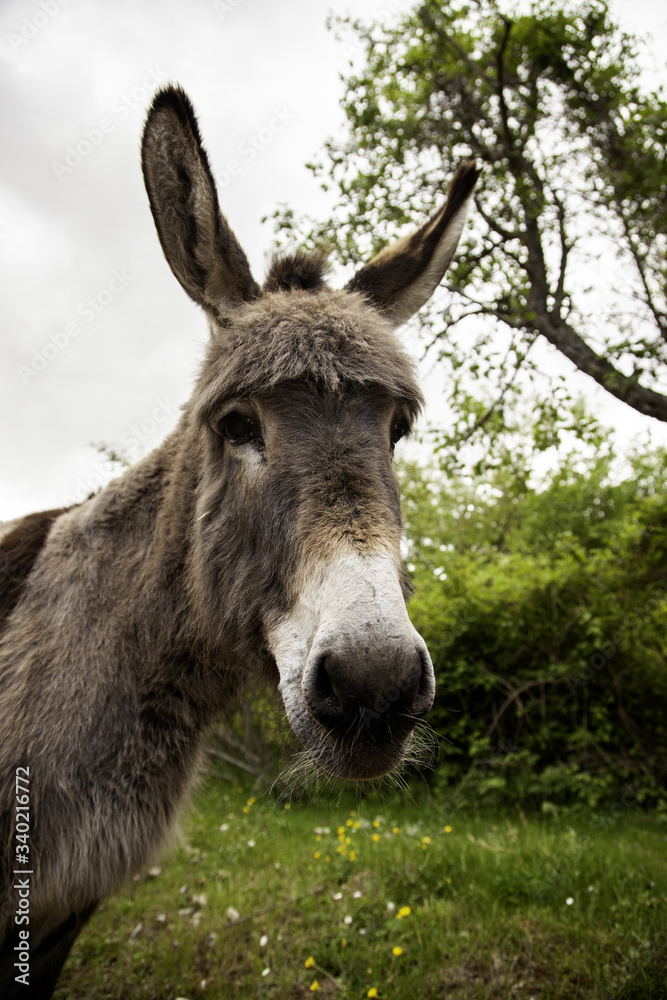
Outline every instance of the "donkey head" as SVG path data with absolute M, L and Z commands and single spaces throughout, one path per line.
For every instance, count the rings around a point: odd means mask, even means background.
M 300 254 L 276 260 L 262 289 L 254 281 L 245 255 L 219 208 L 215 185 L 190 101 L 180 89 L 169 88 L 156 95 L 144 130 L 142 156 L 146 189 L 163 251 L 178 281 L 208 315 L 212 339 L 196 390 L 185 415 L 191 430 L 191 463 L 197 463 L 188 567 L 190 596 L 210 646 L 226 651 L 227 663 L 256 663 L 262 655 L 276 673 L 289 722 L 317 767 L 329 774 L 357 780 L 386 774 L 402 760 L 415 725 L 429 711 L 434 695 L 434 674 L 426 646 L 409 621 L 405 603 L 409 590 L 400 562 L 401 517 L 397 482 L 392 462 L 394 444 L 410 430 L 422 402 L 413 366 L 393 332 L 430 298 L 454 255 L 478 173 L 473 161 L 460 166 L 443 207 L 418 232 L 385 249 L 357 273 L 343 291 L 330 290 L 324 282 L 322 256 Z

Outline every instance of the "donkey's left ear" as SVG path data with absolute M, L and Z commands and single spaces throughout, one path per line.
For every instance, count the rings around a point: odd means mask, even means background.
M 216 188 L 205 150 L 202 144 L 195 112 L 187 95 L 179 87 L 167 87 L 156 94 L 147 118 L 142 139 L 142 167 L 151 209 L 164 254 L 174 274 L 189 295 L 211 313 L 256 298 L 260 290 L 251 273 L 247 258 L 219 207 Z
M 416 232 L 386 247 L 356 274 L 346 286 L 348 290 L 361 292 L 397 326 L 403 324 L 430 298 L 442 279 L 453 257 L 466 220 L 470 200 L 480 173 L 474 160 L 469 160 L 460 165 L 450 186 L 445 204 L 427 223 Z

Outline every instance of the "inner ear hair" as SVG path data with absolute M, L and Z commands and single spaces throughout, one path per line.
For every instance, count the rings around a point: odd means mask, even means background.
M 147 117 L 142 140 L 142 167 L 151 209 L 162 248 L 173 272 L 190 297 L 211 312 L 251 300 L 259 295 L 259 287 L 252 277 L 246 256 L 219 207 L 214 179 L 202 141 L 196 116 L 190 100 L 180 87 L 168 87 L 157 93 Z
M 451 183 L 445 204 L 417 231 L 387 246 L 355 275 L 347 285 L 348 290 L 361 292 L 396 325 L 406 322 L 431 296 L 439 284 L 452 260 L 466 221 L 469 203 L 481 171 L 474 160 L 468 160 L 460 165 Z

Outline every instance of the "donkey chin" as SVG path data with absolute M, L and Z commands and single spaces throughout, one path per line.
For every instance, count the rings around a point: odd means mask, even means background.
M 354 553 L 321 565 L 308 574 L 290 612 L 275 622 L 269 630 L 269 645 L 279 668 L 281 692 L 290 725 L 303 744 L 311 762 L 320 771 L 331 777 L 358 781 L 382 777 L 403 762 L 415 727 L 432 706 L 435 689 L 434 673 L 426 645 L 409 620 L 395 559 L 391 554 L 361 555 Z

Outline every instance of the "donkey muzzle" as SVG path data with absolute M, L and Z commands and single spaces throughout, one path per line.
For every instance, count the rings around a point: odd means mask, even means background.
M 376 742 L 403 740 L 432 706 L 435 688 L 432 665 L 425 646 L 417 634 L 374 637 L 367 634 L 359 635 L 315 636 L 302 681 L 302 692 L 305 705 L 315 720 L 333 736 L 342 740 L 369 737 Z

